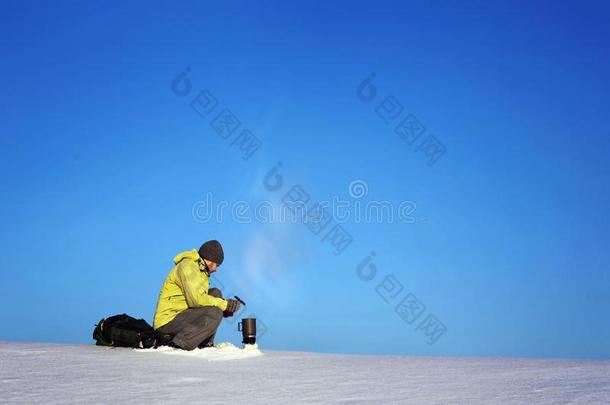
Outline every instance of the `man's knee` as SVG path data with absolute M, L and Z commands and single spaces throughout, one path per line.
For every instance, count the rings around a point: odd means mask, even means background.
M 223 298 L 221 290 L 217 288 L 210 288 L 208 292 L 208 295 L 218 298 Z
M 220 308 L 216 307 L 205 307 L 206 309 L 207 316 L 208 316 L 214 321 L 213 324 L 218 325 L 221 321 L 223 317 L 223 312 Z M 218 327 L 217 325 L 216 328 Z
M 189 309 L 193 314 L 193 318 L 189 323 L 189 327 L 197 330 L 201 327 L 205 325 L 209 326 L 212 325 L 212 327 L 217 328 L 221 321 L 223 317 L 223 312 L 220 308 L 213 306 L 203 306 L 205 307 L 200 307 Z

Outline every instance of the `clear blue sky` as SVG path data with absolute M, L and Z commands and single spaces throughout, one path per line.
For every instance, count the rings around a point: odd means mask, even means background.
M 92 326 L 102 317 L 124 312 L 152 321 L 157 295 L 175 254 L 214 238 L 225 245 L 226 260 L 217 275 L 226 292 L 238 293 L 268 329 L 260 341 L 263 348 L 374 354 L 489 355 L 610 358 L 609 192 L 610 112 L 609 8 L 601 2 L 473 2 L 351 3 L 307 2 L 297 6 L 278 2 L 183 3 L 115 2 L 99 4 L 4 1 L 0 15 L 1 186 L 0 339 L 91 343 Z M 322 232 L 316 236 L 302 223 L 239 223 L 231 218 L 203 223 L 193 217 L 193 207 L 210 192 L 216 201 L 270 201 L 277 207 L 292 185 L 301 185 L 314 202 L 338 197 L 354 202 L 347 189 L 352 180 L 365 181 L 369 193 L 357 201 L 416 201 L 415 223 L 343 223 L 354 241 L 337 256 Z M 393 131 L 397 123 L 411 113 L 427 128 L 419 142 L 409 146 Z M 210 125 L 217 112 L 228 107 L 242 123 L 238 131 L 225 141 Z M 263 144 L 247 161 L 233 142 L 241 129 L 249 129 Z M 202 119 L 188 104 L 205 88 L 219 100 L 215 111 Z M 447 150 L 432 167 L 417 146 L 427 135 L 435 135 Z M 426 307 L 410 325 L 393 310 L 410 293 Z M 376 113 L 377 106 L 390 95 L 404 107 L 396 120 L 386 124 Z M 447 329 L 432 345 L 418 324 L 433 314 Z M 270 191 L 262 184 L 266 173 L 280 161 L 283 184 L 280 191 Z M 380 283 L 390 274 L 403 286 L 387 303 L 378 293 Z M 191 93 L 179 98 L 172 90 L 172 82 L 188 65 Z M 367 103 L 357 96 L 358 85 L 374 72 L 375 99 Z M 357 268 L 372 250 L 376 253 L 364 271 L 378 270 L 369 282 L 358 276 Z M 222 324 L 218 340 L 240 341 L 234 323 Z

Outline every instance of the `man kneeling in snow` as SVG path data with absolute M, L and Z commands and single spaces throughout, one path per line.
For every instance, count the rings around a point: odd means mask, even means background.
M 214 273 L 223 261 L 224 255 L 221 244 L 215 240 L 211 240 L 204 243 L 198 251 L 194 250 L 183 252 L 174 257 L 175 267 L 171 270 L 162 287 L 155 312 L 153 327 L 158 334 L 162 335 L 174 345 L 186 350 L 214 346 L 213 340 L 224 313 L 224 317 L 231 316 L 239 309 L 239 301 L 231 299 L 223 300 L 221 291 L 216 288 L 209 289 L 209 275 Z

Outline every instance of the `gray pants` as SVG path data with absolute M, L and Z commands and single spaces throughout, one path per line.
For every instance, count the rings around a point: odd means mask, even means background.
M 172 341 L 175 345 L 185 350 L 192 350 L 200 346 L 204 346 L 209 343 L 213 344 L 213 340 L 217 330 L 223 317 L 222 310 L 217 307 L 208 306 L 204 307 L 189 308 L 181 312 L 170 322 L 157 329 L 157 332 L 166 335 L 168 334 L 173 336 Z M 220 290 L 212 287 L 207 294 L 220 298 L 222 298 L 222 294 Z

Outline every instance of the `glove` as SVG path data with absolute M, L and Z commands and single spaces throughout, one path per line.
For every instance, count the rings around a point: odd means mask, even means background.
M 232 299 L 227 299 L 227 305 L 226 309 L 223 313 L 224 318 L 225 317 L 229 317 L 233 316 L 234 313 L 237 312 L 240 306 L 240 302 L 236 300 Z

